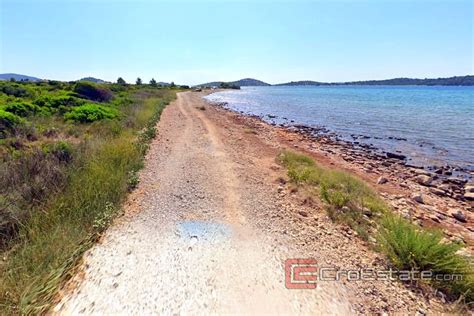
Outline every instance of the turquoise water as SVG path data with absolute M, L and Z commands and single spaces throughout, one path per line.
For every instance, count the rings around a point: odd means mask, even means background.
M 372 145 L 381 150 L 402 153 L 407 156 L 410 163 L 420 165 L 444 165 L 459 166 L 474 171 L 474 87 L 384 86 L 307 86 L 305 87 L 244 87 L 240 90 L 218 92 L 205 97 L 211 101 L 227 103 L 227 107 L 236 111 L 259 116 L 270 122 L 284 125 L 303 124 L 315 127 L 324 127 L 346 140 L 356 141 Z

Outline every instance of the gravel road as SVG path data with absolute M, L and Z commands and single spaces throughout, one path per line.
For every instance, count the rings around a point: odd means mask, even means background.
M 273 160 L 278 148 L 250 143 L 255 136 L 251 131 L 235 130 L 215 118 L 219 114 L 204 101 L 199 93 L 187 92 L 178 94 L 178 99 L 166 108 L 157 127 L 159 134 L 152 144 L 140 177 L 139 187 L 130 195 L 125 207 L 125 215 L 114 223 L 100 242 L 85 255 L 82 270 L 70 283 L 53 313 L 68 314 L 221 314 L 230 313 L 253 314 L 349 314 L 354 312 L 352 301 L 355 295 L 343 283 L 327 282 L 312 290 L 289 290 L 285 288 L 283 263 L 286 258 L 314 256 L 314 250 L 306 252 L 303 243 L 296 243 L 290 230 L 299 230 L 294 218 L 283 218 L 280 189 L 274 180 L 282 172 Z

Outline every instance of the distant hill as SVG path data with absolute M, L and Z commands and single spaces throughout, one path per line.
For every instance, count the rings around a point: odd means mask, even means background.
M 226 83 L 230 85 L 243 86 L 270 86 L 270 84 L 264 82 L 256 79 L 250 78 L 246 78 L 235 81 L 225 82 Z M 195 85 L 200 87 L 207 86 L 211 87 L 214 86 L 218 87 L 223 83 L 225 83 L 222 81 L 216 81 L 214 82 L 210 82 L 202 84 L 197 85 Z
M 444 86 L 474 86 L 474 75 L 468 75 L 466 76 L 458 76 L 446 78 L 435 78 L 431 79 L 427 78 L 423 79 L 403 78 L 398 78 L 382 80 L 357 81 L 347 82 L 341 82 L 327 83 L 312 81 L 300 81 L 277 84 L 277 86 L 305 86 L 310 85 L 314 86 L 327 85 L 420 85 L 433 86 L 437 85 Z
M 307 80 L 303 80 L 305 81 L 293 81 L 286 83 L 276 84 L 273 86 L 314 86 L 325 85 L 329 85 L 329 83 L 320 82 Z
M 248 78 L 244 78 L 246 79 L 242 79 L 235 81 L 229 83 L 232 84 L 240 86 L 269 86 L 271 85 L 267 83 L 256 79 Z
M 87 81 L 97 83 L 106 83 L 106 81 L 104 81 L 104 80 L 92 77 L 86 77 L 79 80 L 80 81 Z
M 0 74 L 0 80 L 9 80 L 12 78 L 18 81 L 38 81 L 42 80 L 42 79 L 35 77 L 20 74 L 10 73 L 3 73 L 5 74 Z
M 344 84 L 361 85 L 424 85 L 431 86 L 435 85 L 456 86 L 474 86 L 474 76 L 470 75 L 466 76 L 458 76 L 446 78 L 427 78 L 423 79 L 401 78 L 397 78 L 384 80 L 380 80 L 360 81 L 344 83 Z

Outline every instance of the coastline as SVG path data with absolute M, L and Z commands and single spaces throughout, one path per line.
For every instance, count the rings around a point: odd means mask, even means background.
M 404 162 L 404 156 L 396 153 L 377 153 L 369 146 L 343 140 L 319 133 L 320 129 L 302 125 L 285 126 L 267 122 L 263 117 L 249 115 L 226 108 L 225 104 L 204 100 L 209 104 L 235 118 L 236 123 L 244 125 L 255 130 L 259 137 L 264 138 L 275 146 L 281 146 L 305 153 L 316 159 L 321 164 L 332 168 L 345 170 L 363 179 L 379 193 L 397 213 L 406 218 L 410 218 L 420 226 L 441 229 L 448 240 L 464 243 L 469 253 L 474 253 L 474 228 L 472 214 L 474 208 L 473 193 L 469 192 L 472 182 L 453 175 L 453 171 L 449 169 L 438 168 L 434 170 L 427 170 L 423 167 L 413 166 Z

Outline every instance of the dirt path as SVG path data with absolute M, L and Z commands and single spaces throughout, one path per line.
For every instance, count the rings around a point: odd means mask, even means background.
M 381 268 L 381 259 L 348 231 L 331 223 L 317 202 L 302 201 L 281 181 L 284 171 L 274 162 L 280 146 L 257 136 L 255 131 L 239 124 L 238 117 L 207 104 L 199 93 L 186 92 L 178 94 L 178 99 L 166 108 L 158 125 L 159 135 L 152 143 L 138 189 L 132 193 L 126 206 L 126 214 L 109 229 L 101 242 L 86 254 L 82 271 L 74 278 L 54 311 L 63 314 L 146 314 L 159 313 L 212 314 L 233 313 L 256 314 L 342 314 L 376 312 L 399 312 L 435 309 L 437 302 L 412 293 L 397 282 L 319 282 L 316 290 L 289 290 L 285 288 L 283 262 L 289 258 L 317 258 L 318 265 L 349 269 L 357 267 Z
M 147 164 L 142 173 L 140 187 L 135 195 L 138 212 L 123 219 L 109 231 L 102 242 L 87 254 L 85 261 L 84 279 L 75 292 L 64 298 L 61 311 L 66 314 L 75 313 L 147 313 L 166 312 L 170 314 L 179 312 L 200 314 L 237 312 L 282 314 L 333 311 L 344 313 L 350 312 L 350 307 L 342 289 L 333 284 L 316 291 L 290 291 L 284 288 L 283 260 L 288 257 L 288 250 L 278 246 L 271 236 L 263 234 L 247 223 L 253 220 L 254 205 L 265 201 L 267 192 L 246 182 L 238 173 L 238 163 L 227 152 L 216 126 L 196 106 L 195 101 L 190 94 L 180 94 L 177 101 L 166 109 L 159 124 L 159 136 L 152 145 Z M 241 201 L 251 197 L 251 201 Z

